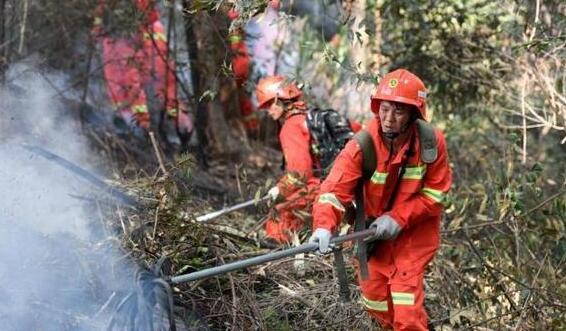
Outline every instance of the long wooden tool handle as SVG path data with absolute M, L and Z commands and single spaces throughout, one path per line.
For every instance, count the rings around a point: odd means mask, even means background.
M 176 284 L 198 280 L 212 277 L 237 270 L 281 259 L 303 253 L 311 252 L 317 250 L 319 246 L 317 243 L 308 243 L 296 247 L 266 254 L 259 256 L 230 263 L 223 265 L 202 270 L 183 275 L 171 277 L 169 280 L 172 284 Z M 337 237 L 331 239 L 331 244 L 337 245 L 348 241 L 357 240 L 361 240 L 375 234 L 375 230 L 370 229 L 353 233 Z

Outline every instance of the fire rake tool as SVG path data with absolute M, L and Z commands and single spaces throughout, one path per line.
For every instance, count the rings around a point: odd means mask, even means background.
M 199 216 L 196 218 L 197 222 L 205 222 L 213 219 L 228 213 L 250 206 L 255 205 L 259 203 L 270 199 L 270 196 L 265 196 L 258 199 L 252 199 L 248 201 L 240 203 L 236 205 L 224 208 L 223 209 Z
M 299 246 L 279 251 L 269 253 L 255 257 L 233 262 L 231 263 L 194 272 L 183 275 L 175 276 L 165 279 L 172 284 L 177 284 L 204 279 L 231 272 L 237 270 L 293 256 L 304 253 L 313 252 L 317 250 L 319 245 L 316 243 L 307 243 Z M 338 245 L 350 241 L 360 241 L 375 234 L 375 230 L 371 229 L 355 232 L 341 236 L 335 237 L 331 239 L 331 245 Z
M 137 290 L 127 295 L 114 309 L 107 331 L 135 329 L 136 330 L 150 330 L 155 331 L 156 329 L 147 326 L 153 324 L 153 319 L 147 319 L 159 312 L 163 318 L 158 319 L 167 321 L 166 328 L 157 329 L 175 331 L 177 322 L 174 313 L 174 302 L 170 284 L 175 285 L 210 278 L 238 270 L 274 261 L 304 253 L 316 251 L 319 245 L 315 243 L 308 243 L 299 246 L 254 257 L 182 275 L 162 278 L 161 273 L 161 265 L 166 257 L 161 258 L 151 270 L 141 269 L 136 273 Z M 331 245 L 337 246 L 345 242 L 352 241 L 360 242 L 376 232 L 372 229 L 356 232 L 336 237 L 331 239 Z M 120 317 L 124 315 L 130 317 L 126 319 Z M 340 246 L 335 249 L 340 251 Z M 340 292 L 341 298 L 344 292 Z M 144 324 L 147 328 L 141 328 Z
M 165 312 L 168 318 L 168 330 L 176 331 L 176 323 L 173 312 L 173 298 L 170 286 L 209 278 L 246 268 L 274 261 L 304 253 L 317 251 L 319 245 L 315 243 L 308 243 L 299 246 L 254 257 L 182 275 L 162 278 L 160 268 L 164 258 L 160 259 L 152 270 L 142 270 L 138 271 L 137 281 L 139 290 L 128 295 L 118 306 L 107 331 L 127 329 L 128 325 L 148 324 L 143 320 L 144 316 L 151 316 L 150 307 L 154 307 L 156 311 Z M 359 244 L 366 238 L 375 234 L 373 228 L 336 237 L 331 239 L 331 245 L 336 246 L 349 241 L 355 241 Z M 117 324 L 119 313 L 126 313 L 132 317 L 128 320 Z M 347 281 L 344 276 L 338 272 L 339 282 Z M 343 300 L 345 293 L 341 287 L 340 295 Z M 135 307 L 145 307 L 143 311 Z M 338 246 L 335 251 L 341 252 Z M 343 258 L 340 254 L 338 258 Z

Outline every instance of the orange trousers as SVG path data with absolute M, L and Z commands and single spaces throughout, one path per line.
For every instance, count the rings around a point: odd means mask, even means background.
M 362 302 L 371 317 L 377 320 L 383 328 L 398 330 L 428 330 L 428 317 L 424 307 L 424 286 L 423 282 L 424 270 L 415 270 L 405 271 L 397 270 L 393 264 L 388 268 L 378 267 L 376 261 L 374 253 L 369 259 L 368 264 L 368 278 L 362 281 L 358 271 L 359 284 L 362 294 Z
M 266 236 L 282 244 L 290 243 L 293 233 L 299 232 L 304 226 L 306 221 L 306 217 L 310 216 L 313 202 L 318 193 L 318 185 L 315 187 L 309 187 L 300 189 L 287 197 L 285 201 L 276 205 L 273 211 L 274 216 L 269 218 L 265 225 Z

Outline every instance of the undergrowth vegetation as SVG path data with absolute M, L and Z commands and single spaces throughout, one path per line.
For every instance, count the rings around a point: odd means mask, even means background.
M 298 79 L 312 104 L 331 106 L 357 119 L 369 118 L 369 96 L 382 74 L 402 66 L 420 75 L 428 86 L 428 109 L 431 122 L 445 132 L 454 181 L 443 220 L 441 249 L 426 276 L 426 303 L 432 325 L 441 330 L 566 330 L 566 36 L 566 6 L 563 1 L 504 0 L 500 1 L 344 0 L 344 12 L 335 19 L 339 28 L 335 38 L 327 41 L 300 16 L 282 15 L 280 22 L 289 35 L 280 46 L 280 60 L 294 64 L 284 73 Z M 213 142 L 206 146 L 211 166 L 205 172 L 190 155 L 170 155 L 158 163 L 154 155 L 159 149 L 118 140 L 111 132 L 95 133 L 84 130 L 114 181 L 138 197 L 143 207 L 134 210 L 120 207 L 103 210 L 109 233 L 121 242 L 127 253 L 152 266 L 163 256 L 168 257 L 162 268 L 164 276 L 183 274 L 270 252 L 273 247 L 262 241 L 262 225 L 269 207 L 264 205 L 229 214 L 205 225 L 195 222 L 196 216 L 263 194 L 279 174 L 280 155 L 273 149 L 276 129 L 263 131 L 258 141 L 250 142 L 233 118 L 237 110 L 225 105 L 236 99 L 227 67 L 228 52 L 226 40 L 231 27 L 225 15 L 235 5 L 241 12 L 241 19 L 232 24 L 243 24 L 266 8 L 266 0 L 197 1 L 166 1 L 183 7 L 185 29 L 194 30 L 195 46 L 201 57 L 186 70 L 199 71 L 202 86 L 191 95 L 191 111 L 198 129 Z M 223 276 L 174 286 L 175 303 L 185 309 L 187 323 L 196 323 L 196 330 L 368 330 L 377 327 L 361 309 L 352 263 L 348 263 L 352 302 L 340 302 L 332 256 L 320 258 L 306 254 Z M 89 64 L 94 51 L 88 44 L 93 3 L 86 1 L 2 1 L 2 20 L 0 66 L 1 77 L 9 65 L 29 56 L 39 57 L 41 65 L 65 71 L 76 77 L 70 85 L 86 89 L 101 79 L 100 69 Z M 306 232 L 296 242 L 307 238 Z

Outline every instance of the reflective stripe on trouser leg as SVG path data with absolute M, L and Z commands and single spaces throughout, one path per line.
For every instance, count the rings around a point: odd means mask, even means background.
M 424 271 L 419 273 L 399 271 L 394 275 L 391 281 L 390 289 L 394 321 L 393 322 L 394 329 L 403 330 L 428 330 L 427 322 L 428 318 L 424 306 L 424 287 L 423 283 Z
M 391 328 L 393 325 L 393 306 L 392 306 L 389 294 L 389 286 L 388 284 L 389 278 L 379 272 L 375 257 L 370 256 L 367 266 L 368 268 L 368 277 L 363 280 L 360 278 L 359 263 L 355 261 L 361 293 L 361 301 L 371 318 L 379 322 L 380 325 L 384 328 Z
M 415 295 L 412 293 L 397 292 L 393 292 L 391 293 L 393 305 L 414 305 L 415 303 Z
M 389 311 L 388 310 L 388 304 L 387 300 L 380 301 L 378 300 L 371 300 L 367 298 L 362 295 L 361 297 L 361 301 L 364 306 L 368 309 L 376 311 L 385 312 Z

